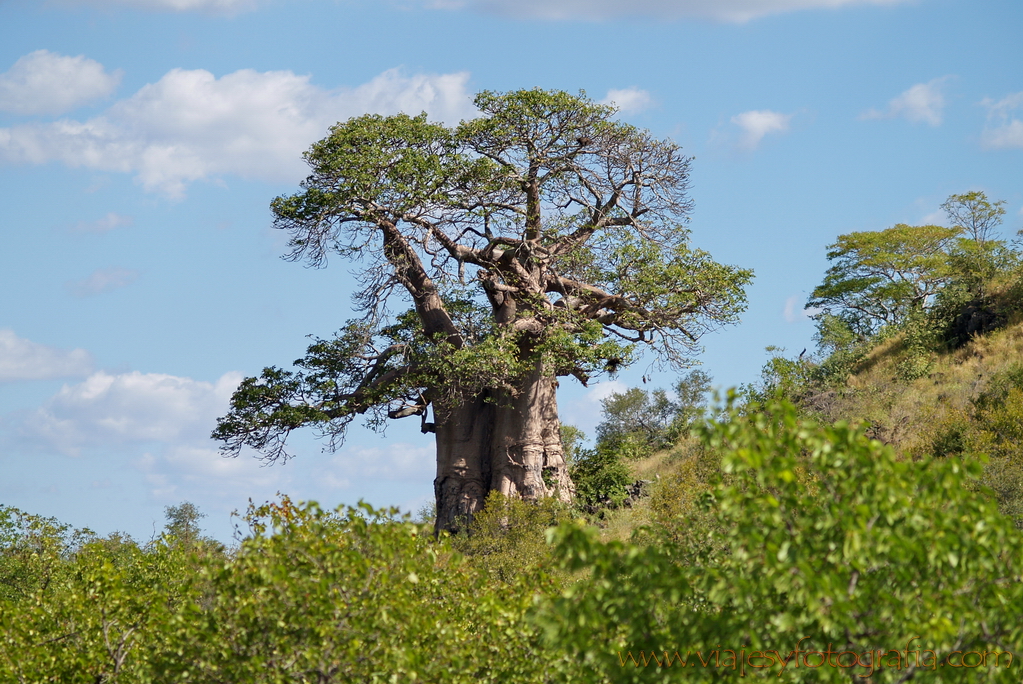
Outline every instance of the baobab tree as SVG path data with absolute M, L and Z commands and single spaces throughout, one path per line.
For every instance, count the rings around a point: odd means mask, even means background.
M 361 262 L 360 288 L 352 299 L 361 316 L 348 322 L 332 339 L 315 340 L 293 371 L 272 367 L 242 382 L 214 433 L 230 456 L 249 446 L 270 462 L 287 459 L 286 439 L 295 428 L 314 426 L 335 450 L 358 415 L 377 428 L 390 419 L 419 416 L 423 433 L 434 433 L 437 451 L 437 529 L 457 529 L 480 508 L 491 490 L 528 499 L 553 496 L 569 501 L 574 491 L 562 450 L 556 396 L 559 378 L 571 376 L 584 384 L 599 374 L 613 374 L 650 348 L 658 362 L 682 368 L 690 365 L 704 333 L 735 320 L 745 307 L 744 291 L 752 271 L 715 263 L 707 253 L 689 246 L 689 159 L 676 144 L 615 120 L 616 109 L 567 93 L 535 89 L 506 93 L 481 92 L 474 101 L 481 115 L 451 128 L 428 120 L 426 115 L 361 116 L 336 125 L 304 155 L 312 171 L 298 193 L 273 200 L 274 225 L 290 235 L 288 258 L 322 267 L 331 253 Z

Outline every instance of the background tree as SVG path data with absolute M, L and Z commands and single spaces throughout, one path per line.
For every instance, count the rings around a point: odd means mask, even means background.
M 837 242 L 829 246 L 827 257 L 833 264 L 826 273 L 823 283 L 813 291 L 805 308 L 816 309 L 820 348 L 827 353 L 845 350 L 869 338 L 886 326 L 898 326 L 925 312 L 932 318 L 935 309 L 939 310 L 938 318 L 955 318 L 968 303 L 984 308 L 992 283 L 1020 266 L 1020 253 L 1001 240 L 995 239 L 995 232 L 1005 214 L 1004 201 L 990 202 L 982 191 L 950 195 L 942 206 L 952 227 L 898 225 L 882 231 L 857 232 L 838 236 Z M 940 328 L 950 322 L 943 320 L 933 321 Z
M 948 250 L 959 229 L 932 225 L 916 226 L 899 224 L 882 231 L 856 232 L 839 236 L 837 241 L 828 248 L 827 259 L 834 263 L 826 272 L 823 283 L 814 289 L 805 308 L 817 310 L 816 318 L 838 317 L 827 321 L 832 329 L 839 321 L 861 338 L 869 337 L 883 327 L 903 323 L 912 313 L 924 310 L 953 275 L 949 265 Z
M 188 545 L 193 544 L 200 538 L 201 532 L 200 521 L 207 516 L 193 504 L 187 501 L 175 506 L 165 506 L 165 516 L 167 521 L 165 527 L 166 533 L 179 542 Z
M 619 451 L 626 457 L 638 457 L 647 455 L 652 451 L 670 446 L 681 436 L 687 433 L 691 424 L 705 407 L 710 388 L 711 378 L 705 371 L 694 369 L 682 375 L 672 388 L 671 394 L 663 389 L 647 390 L 640 388 L 631 388 L 621 393 L 614 393 L 601 400 L 602 412 L 602 421 L 597 427 L 597 440 L 598 448 L 604 447 Z
M 1005 211 L 1004 206 L 1006 201 L 1002 200 L 991 203 L 987 198 L 985 193 L 978 191 L 972 191 L 967 193 L 951 195 L 941 206 L 954 227 L 960 230 L 978 245 L 982 250 L 992 237 L 997 226 L 1001 224 Z
M 503 94 L 483 92 L 474 99 L 481 116 L 452 128 L 427 121 L 426 116 L 362 116 L 337 125 L 304 156 L 312 171 L 299 193 L 274 200 L 275 227 L 289 232 L 292 259 L 323 266 L 331 253 L 362 261 L 361 289 L 353 298 L 363 317 L 350 322 L 332 339 L 315 342 L 293 372 L 272 367 L 242 383 L 214 434 L 229 455 L 251 446 L 270 461 L 286 458 L 285 441 L 292 429 L 315 425 L 336 448 L 354 417 L 365 414 L 369 425 L 380 428 L 387 419 L 419 415 L 423 431 L 436 434 L 438 468 L 435 483 L 438 528 L 453 529 L 479 509 L 489 491 L 526 498 L 573 496 L 561 443 L 555 392 L 560 376 L 573 375 L 582 382 L 635 360 L 639 345 L 652 349 L 663 362 L 684 365 L 705 332 L 738 319 L 751 271 L 715 263 L 707 253 L 689 247 L 689 160 L 676 144 L 614 120 L 615 109 L 563 92 L 528 90 Z M 396 315 L 388 308 L 399 298 L 413 307 Z
M 599 446 L 623 452 L 628 456 L 638 457 L 666 445 L 666 432 L 676 412 L 673 403 L 663 389 L 656 389 L 651 392 L 634 386 L 621 393 L 614 393 L 601 400 L 603 420 L 597 427 L 597 441 Z

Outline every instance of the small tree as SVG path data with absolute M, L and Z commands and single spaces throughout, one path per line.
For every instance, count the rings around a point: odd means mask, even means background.
M 187 501 L 175 506 L 166 506 L 165 513 L 167 521 L 165 527 L 166 533 L 174 538 L 176 542 L 186 546 L 195 545 L 201 538 L 200 520 L 208 516 L 199 511 L 198 507 Z
M 650 348 L 666 363 L 685 366 L 705 332 L 737 320 L 752 272 L 716 263 L 706 253 L 688 246 L 689 160 L 674 143 L 614 120 L 615 109 L 569 93 L 528 90 L 503 94 L 483 92 L 474 99 L 481 116 L 452 128 L 427 121 L 426 116 L 362 116 L 337 125 L 304 156 L 312 170 L 299 193 L 273 201 L 275 226 L 290 234 L 291 258 L 322 266 L 332 253 L 363 262 L 362 288 L 353 298 L 364 316 L 348 323 L 334 339 L 315 341 L 294 372 L 271 367 L 242 383 L 214 434 L 231 456 L 250 446 L 271 462 L 287 458 L 285 439 L 297 427 L 316 426 L 336 449 L 353 419 L 364 414 L 370 427 L 381 428 L 386 420 L 419 415 L 423 432 L 435 433 L 437 448 L 437 528 L 455 529 L 481 507 L 489 491 L 530 499 L 552 495 L 569 501 L 573 489 L 563 456 L 555 395 L 559 377 L 574 376 L 585 384 L 592 375 L 611 373 L 635 359 L 640 348 Z M 396 316 L 388 307 L 404 299 Z
M 690 425 L 704 407 L 712 378 L 705 372 L 696 368 L 681 377 L 673 387 L 674 399 L 663 389 L 648 391 L 641 388 L 631 388 L 622 393 L 613 393 L 601 401 L 603 418 L 597 429 L 598 446 L 619 450 L 634 456 L 643 455 L 651 450 L 667 447 L 688 431 Z
M 1004 201 L 989 202 L 984 192 L 974 191 L 950 196 L 942 206 L 954 228 L 961 234 L 950 254 L 952 269 L 957 281 L 969 296 L 983 300 L 987 293 L 989 282 L 1001 272 L 1016 264 L 1018 255 L 1006 246 L 1005 241 L 993 239 L 1005 213 Z
M 1006 201 L 1002 200 L 991 203 L 987 198 L 985 193 L 978 191 L 972 191 L 967 193 L 951 195 L 941 206 L 952 223 L 954 227 L 960 230 L 982 250 L 991 239 L 997 226 L 1001 224 L 1005 211 L 1004 206 Z
M 664 390 L 647 391 L 640 388 L 631 388 L 622 393 L 614 393 L 602 400 L 603 421 L 597 426 L 597 445 L 624 452 L 631 456 L 641 456 L 650 450 L 664 446 L 667 430 L 675 414 L 675 407 Z

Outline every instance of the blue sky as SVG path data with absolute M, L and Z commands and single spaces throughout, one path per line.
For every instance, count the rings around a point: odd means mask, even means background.
M 360 499 L 415 510 L 432 498 L 433 446 L 413 425 L 394 424 L 384 437 L 358 428 L 339 452 L 325 455 L 309 435 L 295 443 L 299 456 L 284 466 L 262 467 L 253 459 L 222 460 L 207 437 L 239 379 L 301 356 L 310 335 L 328 336 L 350 316 L 351 267 L 337 259 L 321 271 L 282 261 L 284 238 L 270 228 L 270 199 L 294 191 L 305 173 L 300 154 L 335 121 L 368 112 L 424 111 L 451 124 L 471 115 L 473 92 L 538 87 L 563 89 L 618 103 L 623 119 L 677 141 L 693 156 L 693 242 L 723 261 L 756 270 L 743 323 L 705 338 L 704 367 L 722 387 L 755 380 L 772 344 L 796 353 L 812 344 L 813 327 L 801 308 L 823 276 L 826 246 L 844 232 L 945 221 L 938 207 L 949 194 L 977 189 L 1007 202 L 1005 236 L 1023 228 L 1023 8 L 1017 0 L 564 0 L 0 0 L 0 502 L 106 533 L 119 529 L 145 539 L 163 524 L 163 508 L 189 499 L 210 515 L 206 527 L 222 539 L 231 537 L 230 511 L 285 493 L 331 506 Z M 585 389 L 562 382 L 562 418 L 593 434 L 601 395 L 634 383 L 648 369 L 641 363 L 615 380 Z M 669 386 L 675 377 L 662 370 L 652 386 Z

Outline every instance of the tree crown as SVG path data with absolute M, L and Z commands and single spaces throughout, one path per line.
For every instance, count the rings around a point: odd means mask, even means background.
M 714 262 L 706 252 L 689 247 L 688 215 L 693 205 L 688 196 L 690 160 L 677 145 L 614 119 L 615 109 L 578 95 L 534 89 L 505 93 L 481 92 L 474 101 L 481 115 L 451 128 L 428 121 L 426 115 L 362 116 L 338 124 L 304 156 L 312 171 L 299 193 L 274 200 L 275 226 L 290 234 L 290 258 L 321 267 L 332 253 L 361 261 L 360 289 L 353 297 L 363 317 L 350 323 L 332 340 L 317 340 L 295 373 L 274 368 L 244 382 L 215 435 L 235 451 L 244 443 L 281 456 L 275 438 L 302 424 L 316 423 L 337 438 L 354 415 L 368 412 L 377 426 L 383 418 L 425 414 L 428 405 L 496 388 L 514 392 L 518 378 L 538 369 L 550 375 L 573 375 L 585 383 L 594 374 L 614 371 L 635 359 L 640 345 L 651 348 L 661 361 L 683 367 L 690 363 L 704 333 L 735 320 L 745 307 L 744 289 L 753 273 Z M 396 295 L 413 305 L 405 314 L 389 310 Z

